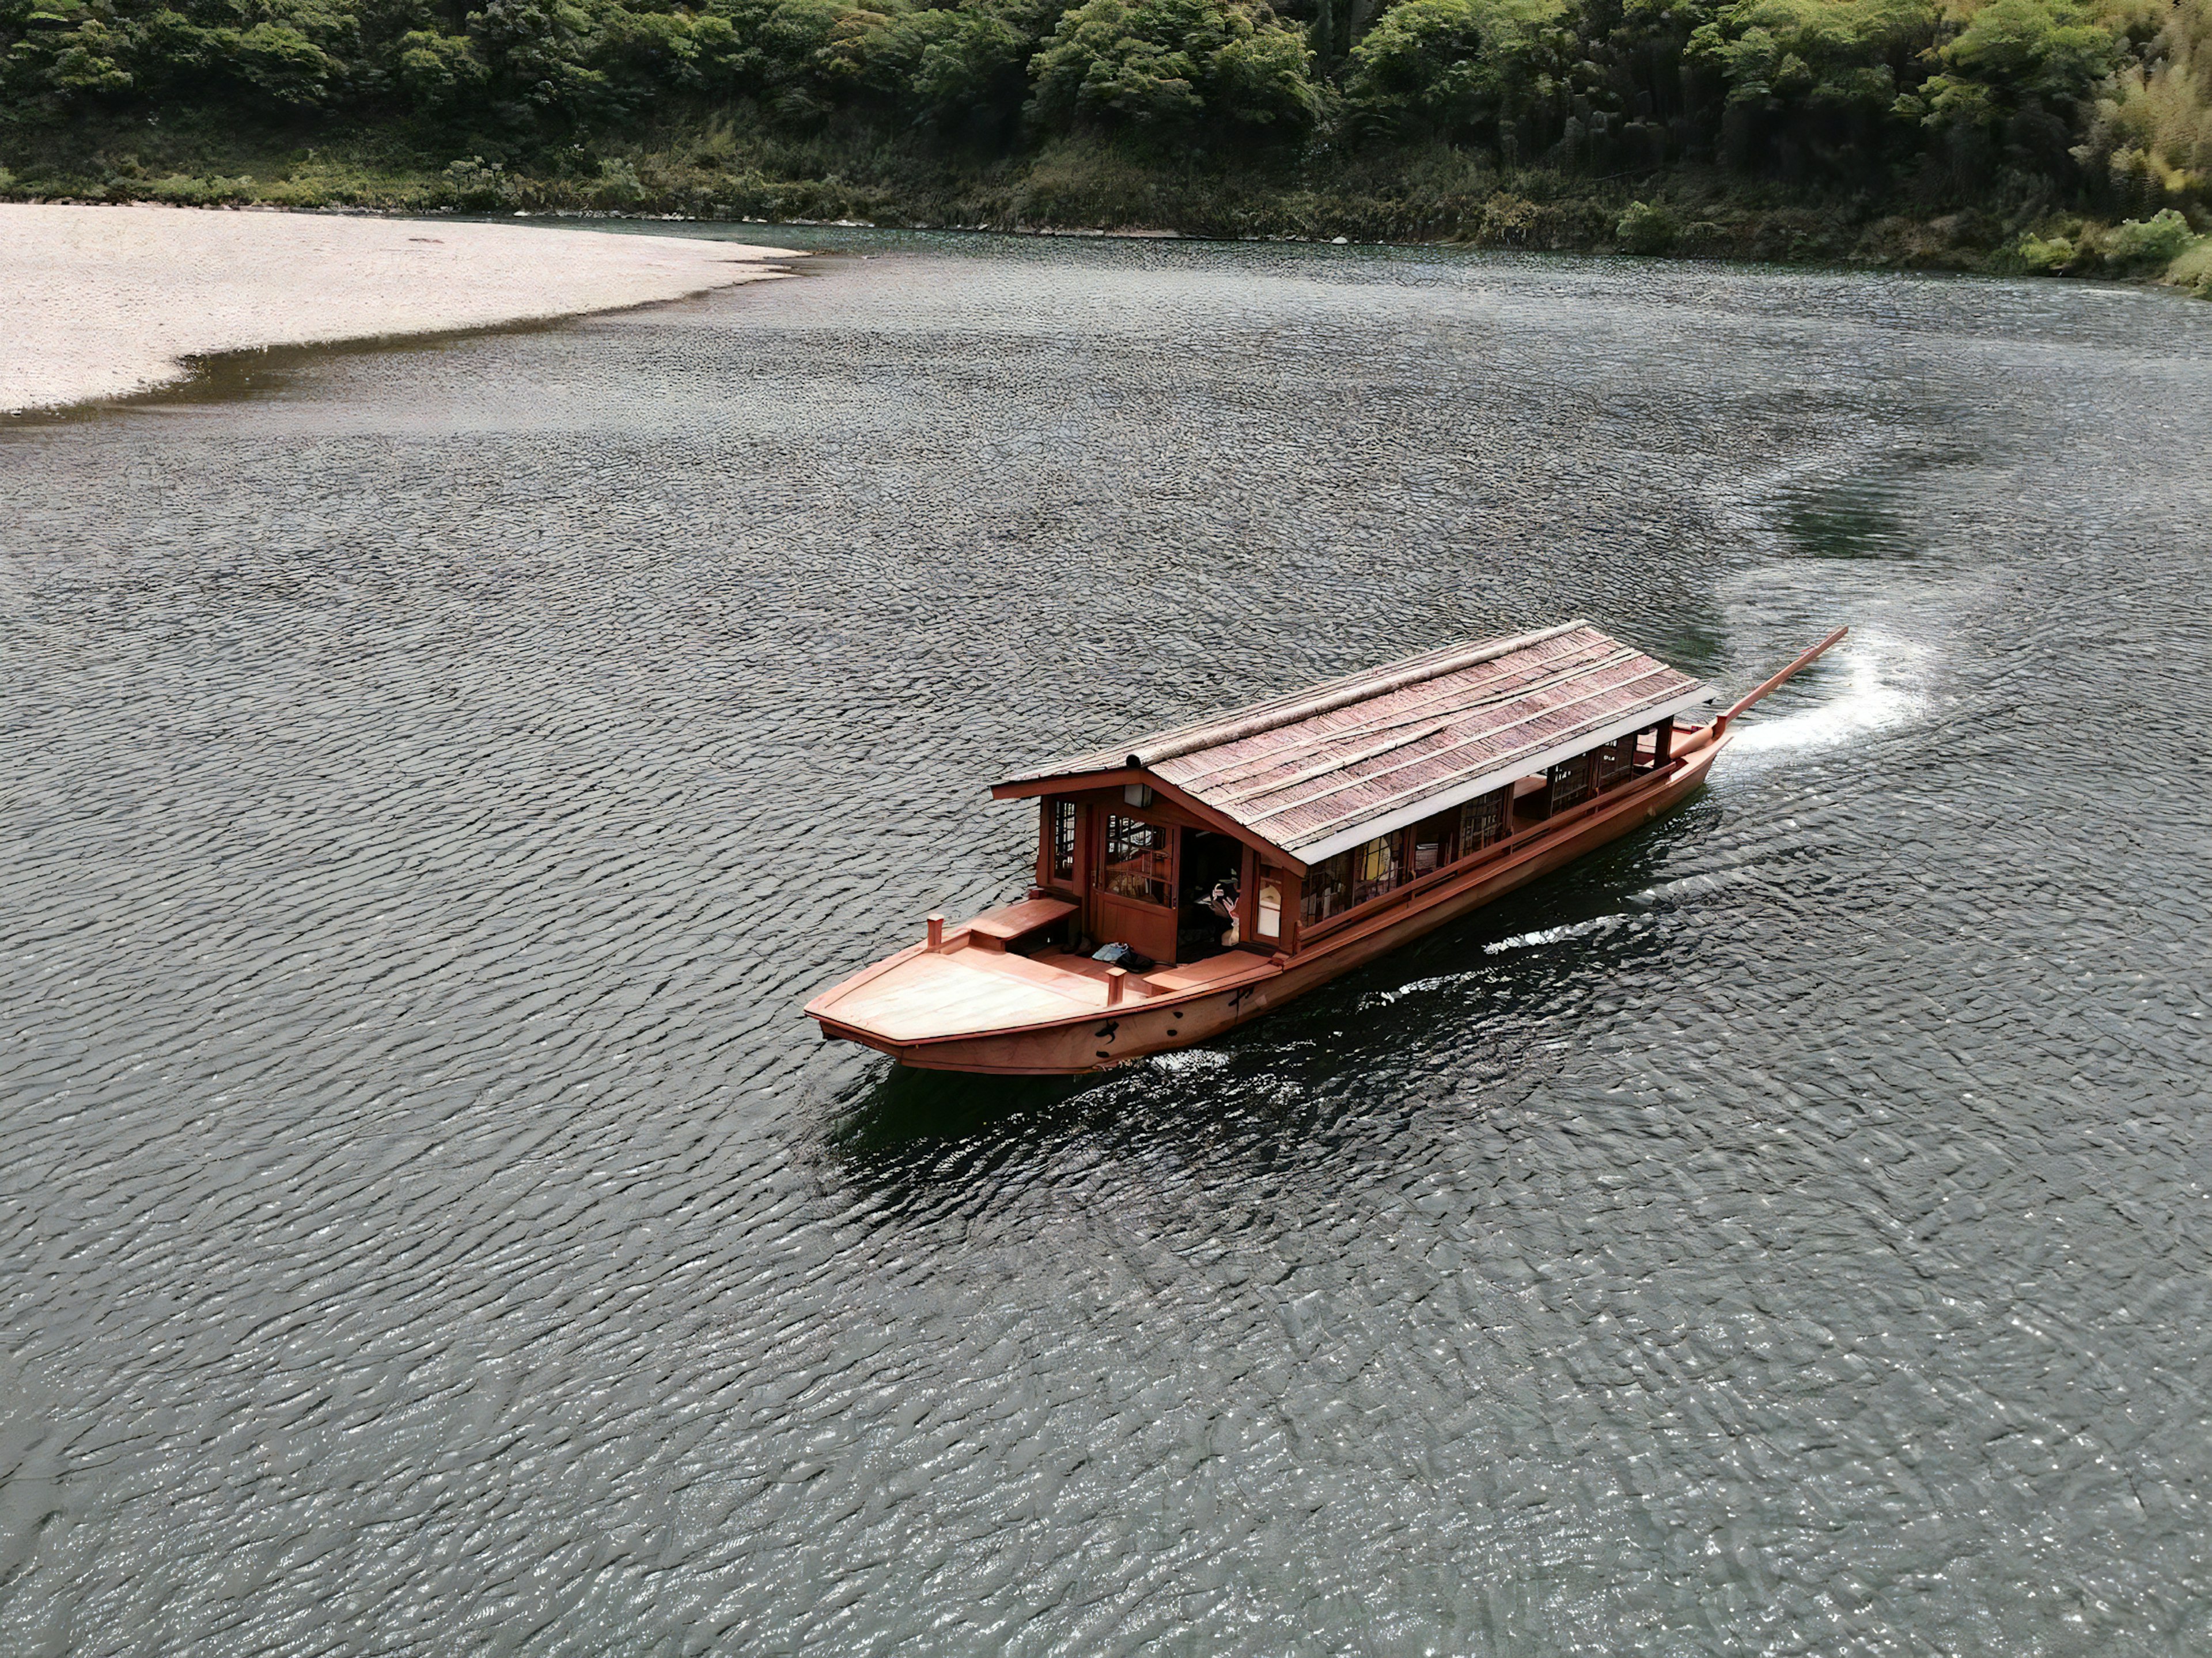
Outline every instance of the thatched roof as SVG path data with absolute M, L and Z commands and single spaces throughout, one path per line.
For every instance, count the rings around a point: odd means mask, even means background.
M 1711 688 L 1578 621 L 1510 638 L 1455 645 L 1206 720 L 1022 771 L 1000 787 L 1064 780 L 1079 788 L 1085 775 L 1141 769 L 1309 864 L 1705 701 Z

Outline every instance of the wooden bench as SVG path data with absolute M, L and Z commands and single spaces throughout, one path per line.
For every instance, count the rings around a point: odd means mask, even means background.
M 1047 898 L 1028 900 L 982 913 L 966 924 L 972 947 L 1004 953 L 1012 945 L 1076 914 L 1077 905 L 1065 901 Z

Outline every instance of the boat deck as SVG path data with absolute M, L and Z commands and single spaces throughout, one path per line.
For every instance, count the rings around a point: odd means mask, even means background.
M 1109 968 L 1085 957 L 1056 950 L 1024 957 L 958 937 L 938 950 L 922 949 L 817 1002 L 818 1015 L 892 1041 L 917 1041 L 1028 1027 L 1103 1014 L 1109 1010 Z M 1191 963 L 1126 975 L 1121 1011 L 1186 993 L 1272 975 L 1279 970 L 1268 958 L 1247 951 L 1232 950 Z

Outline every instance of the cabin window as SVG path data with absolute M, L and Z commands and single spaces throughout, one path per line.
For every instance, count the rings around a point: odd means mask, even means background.
M 1280 876 L 1271 871 L 1263 873 L 1258 890 L 1255 933 L 1259 938 L 1276 939 L 1281 937 L 1282 898 L 1282 883 Z
M 1073 884 L 1075 872 L 1077 809 L 1076 802 L 1055 799 L 1050 803 L 1049 831 L 1050 835 L 1048 870 L 1052 879 Z
M 1417 879 L 1455 862 L 1461 854 L 1459 841 L 1462 811 L 1456 808 L 1428 818 L 1415 826 L 1412 837 L 1411 876 Z
M 1628 777 L 1632 772 L 1636 753 L 1637 737 L 1632 733 L 1598 749 L 1594 754 L 1596 768 L 1595 787 L 1601 791 L 1610 788 Z
M 1300 910 L 1301 922 L 1309 926 L 1328 919 L 1348 908 L 1353 853 L 1346 851 L 1310 866 L 1304 880 Z
M 1466 802 L 1461 808 L 1458 829 L 1459 856 L 1465 856 L 1491 846 L 1504 837 L 1506 831 L 1507 808 L 1511 791 L 1510 785 Z
M 1100 885 L 1110 894 L 1164 907 L 1171 904 L 1169 832 L 1165 828 L 1116 814 L 1109 814 L 1106 822 L 1104 855 Z
M 1386 894 L 1400 884 L 1401 868 L 1398 835 L 1393 835 L 1374 838 L 1354 851 L 1351 901 L 1354 906 Z
M 1549 811 L 1556 812 L 1579 803 L 1592 793 L 1595 754 L 1584 753 L 1548 768 L 1547 774 L 1549 780 Z

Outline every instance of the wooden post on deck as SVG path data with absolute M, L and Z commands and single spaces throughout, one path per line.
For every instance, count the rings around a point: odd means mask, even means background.
M 940 950 L 943 944 L 945 918 L 942 913 L 933 913 L 926 918 L 927 947 L 932 950 Z
M 1122 1002 L 1127 973 L 1121 968 L 1109 966 L 1107 969 L 1107 1006 L 1119 1006 Z

